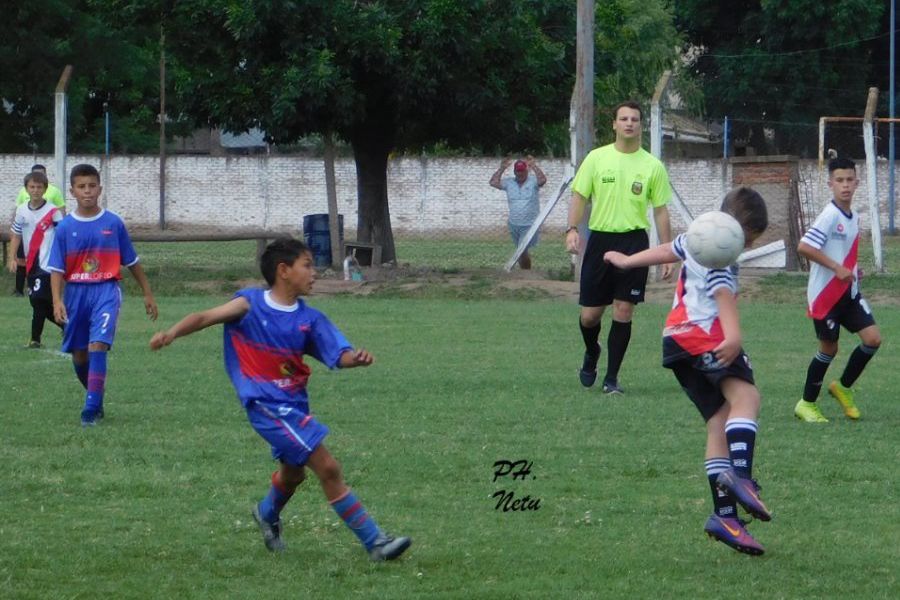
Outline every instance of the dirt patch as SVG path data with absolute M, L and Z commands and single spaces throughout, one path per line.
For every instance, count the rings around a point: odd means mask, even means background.
M 405 266 L 398 267 L 363 268 L 364 281 L 345 281 L 341 273 L 329 269 L 319 274 L 314 289 L 314 295 L 324 296 L 339 295 L 384 295 L 409 297 L 494 298 L 521 299 L 548 299 L 578 302 L 578 284 L 573 281 L 563 281 L 549 276 L 547 272 L 539 270 L 523 271 L 516 269 L 509 273 L 496 269 L 482 269 L 463 272 L 450 272 Z M 765 282 L 772 274 L 769 270 L 741 270 L 739 279 L 741 302 L 762 302 L 804 305 L 806 278 L 800 274 L 792 275 L 787 281 Z M 667 304 L 671 302 L 675 289 L 675 282 L 650 281 L 645 296 L 647 302 Z M 900 306 L 900 297 L 895 293 L 869 289 L 864 293 L 873 305 Z

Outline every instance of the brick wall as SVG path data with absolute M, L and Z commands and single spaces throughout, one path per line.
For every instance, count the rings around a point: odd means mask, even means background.
M 171 229 L 205 231 L 249 227 L 297 233 L 304 215 L 327 212 L 324 170 L 322 160 L 288 156 L 213 157 L 205 156 L 176 156 L 167 158 L 166 219 Z M 506 194 L 490 187 L 487 182 L 500 163 L 498 159 L 403 157 L 389 161 L 388 177 L 390 208 L 394 230 L 399 235 L 447 236 L 506 235 Z M 154 156 L 113 156 L 107 163 L 101 156 L 68 156 L 67 167 L 87 161 L 101 168 L 106 206 L 124 217 L 131 227 L 156 227 L 159 207 L 158 158 Z M 666 162 L 673 188 L 693 216 L 716 207 L 734 179 L 734 166 L 719 160 L 671 159 Z M 0 155 L 0 198 L 8 199 L 6 213 L 9 218 L 23 176 L 35 161 L 50 167 L 50 181 L 67 191 L 53 171 L 52 156 Z M 353 239 L 356 220 L 356 194 L 355 165 L 349 158 L 335 160 L 338 209 L 344 216 L 348 239 Z M 801 190 L 808 189 L 815 211 L 830 200 L 825 175 L 819 173 L 816 161 L 800 161 Z M 568 169 L 566 160 L 552 159 L 538 162 L 549 179 L 540 196 L 544 203 L 555 198 Z M 865 163 L 857 165 L 861 182 L 855 202 L 864 230 L 870 227 Z M 567 193 L 548 218 L 544 231 L 562 233 L 566 220 Z M 888 171 L 886 161 L 879 161 L 878 181 L 883 230 L 887 228 L 886 197 Z M 672 209 L 673 227 L 683 231 L 686 222 Z M 764 164 L 754 176 L 784 178 L 778 173 L 767 174 Z

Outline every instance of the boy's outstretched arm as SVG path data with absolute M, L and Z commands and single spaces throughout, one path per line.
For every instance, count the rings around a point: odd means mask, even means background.
M 370 352 L 364 349 L 351 349 L 344 352 L 341 356 L 338 363 L 340 368 L 346 368 L 363 367 L 371 365 L 374 361 L 374 358 Z
M 144 302 L 146 314 L 154 321 L 158 318 L 158 309 L 150 285 L 149 281 L 146 276 L 140 263 L 136 263 L 128 267 L 134 278 L 141 288 L 144 296 Z
M 202 311 L 189 314 L 165 331 L 154 334 L 150 341 L 150 348 L 155 351 L 172 343 L 176 338 L 185 336 L 213 325 L 238 319 L 244 316 L 250 308 L 248 301 L 244 298 L 238 297 L 222 305 Z
M 627 269 L 678 262 L 680 259 L 673 250 L 671 242 L 641 251 L 632 255 L 626 255 L 620 252 L 613 251 L 609 251 L 604 254 L 604 261 L 613 265 L 621 269 Z
M 719 318 L 724 334 L 724 339 L 713 351 L 718 361 L 724 366 L 730 365 L 739 355 L 742 343 L 736 297 L 729 289 L 722 287 L 713 292 L 719 312 Z

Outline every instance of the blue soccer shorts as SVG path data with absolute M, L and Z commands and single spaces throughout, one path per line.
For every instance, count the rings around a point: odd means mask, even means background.
M 304 466 L 313 452 L 323 442 L 329 431 L 327 426 L 318 422 L 309 414 L 302 410 L 307 407 L 292 403 L 272 402 L 255 400 L 248 403 L 246 409 L 249 422 L 256 432 L 270 444 L 273 458 L 289 465 Z
M 62 352 L 69 352 L 87 349 L 90 343 L 104 343 L 112 347 L 122 300 L 121 288 L 116 280 L 102 283 L 70 283 L 65 286 L 64 299 L 68 320 L 65 326 L 61 348 Z

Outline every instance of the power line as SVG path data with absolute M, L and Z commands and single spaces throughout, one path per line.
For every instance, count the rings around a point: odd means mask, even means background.
M 705 53 L 697 56 L 697 59 L 707 57 L 718 58 L 741 59 L 755 57 L 761 58 L 779 56 L 791 56 L 826 51 L 876 40 L 890 36 L 890 31 L 884 33 L 871 37 L 852 40 L 825 47 L 812 49 L 797 50 L 785 52 L 762 52 L 738 54 L 717 54 Z

